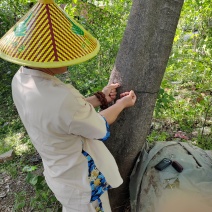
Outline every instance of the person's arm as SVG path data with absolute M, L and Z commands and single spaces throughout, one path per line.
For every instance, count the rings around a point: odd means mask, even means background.
M 70 110 L 71 114 L 71 121 L 69 125 L 68 133 L 71 134 L 83 136 L 83 137 L 91 139 L 104 139 L 106 135 L 107 137 L 108 131 L 107 124 L 112 124 L 116 119 L 122 110 L 127 107 L 133 106 L 136 100 L 136 97 L 133 91 L 129 91 L 131 92 L 127 92 L 120 94 L 121 99 L 116 100 L 116 104 L 104 110 L 99 113 L 96 112 L 93 106 L 80 97 L 75 99 L 76 101 L 77 108 L 73 115 L 71 111 L 73 110 Z M 68 104 L 63 104 L 67 106 L 66 107 L 65 109 L 74 107 L 73 106 L 73 101 L 70 101 L 71 98 L 67 98 Z M 69 123 L 70 119 L 68 115 L 63 118 Z M 106 121 L 107 123 L 104 122 Z
M 93 96 L 87 97 L 85 100 L 91 104 L 92 105 L 94 106 L 92 107 L 97 107 L 101 105 L 100 101 L 98 99 L 94 94 Z
M 99 113 L 101 115 L 105 118 L 109 125 L 113 123 L 117 118 L 118 116 L 122 111 L 124 109 L 128 107 L 130 107 L 134 105 L 136 101 L 136 96 L 134 92 L 134 91 L 130 90 L 132 91 L 123 93 L 120 95 L 121 99 L 117 100 L 115 104 L 108 108 L 104 110 Z
M 104 117 L 109 125 L 113 123 L 117 118 L 118 116 L 122 111 L 125 107 L 124 106 L 121 102 L 118 103 L 117 101 L 117 103 L 106 109 L 98 113 Z

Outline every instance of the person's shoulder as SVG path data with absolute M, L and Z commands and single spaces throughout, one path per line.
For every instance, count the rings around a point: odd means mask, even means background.
M 72 95 L 76 98 L 84 98 L 84 97 L 80 92 L 80 91 L 75 88 L 75 87 L 70 84 L 64 84 L 68 87 L 67 88 L 71 94 Z
M 12 79 L 12 84 L 11 82 L 12 86 L 14 86 L 14 84 L 18 81 L 16 80 L 20 79 L 20 75 L 22 67 L 20 67 L 16 73 L 14 75 Z

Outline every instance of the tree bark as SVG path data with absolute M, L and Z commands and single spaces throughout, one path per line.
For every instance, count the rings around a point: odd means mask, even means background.
M 112 189 L 109 194 L 112 210 L 114 212 L 123 211 L 129 199 L 129 194 L 128 187 L 130 174 L 137 156 L 144 143 L 149 132 L 152 117 L 157 96 L 171 50 L 174 37 L 181 10 L 183 4 L 183 0 L 134 0 L 128 22 L 116 61 L 115 65 L 110 78 L 109 83 L 119 82 L 122 86 L 119 90 L 119 92 L 134 90 L 137 96 L 137 101 L 135 106 L 124 111 L 116 122 L 111 128 L 112 137 L 105 143 L 114 156 L 118 164 L 124 182 L 118 189 Z

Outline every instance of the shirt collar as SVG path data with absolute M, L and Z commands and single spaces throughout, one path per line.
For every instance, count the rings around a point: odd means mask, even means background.
M 53 79 L 57 79 L 57 78 L 41 71 L 35 69 L 31 69 L 23 66 L 19 69 L 20 73 L 22 73 L 28 75 L 40 77 L 44 78 Z

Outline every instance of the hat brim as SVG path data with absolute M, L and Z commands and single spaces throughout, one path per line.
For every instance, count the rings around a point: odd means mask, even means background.
M 48 62 L 43 63 L 30 61 L 23 60 L 11 57 L 12 56 L 7 55 L 0 51 L 0 58 L 1 58 L 9 62 L 24 66 L 27 66 L 41 68 L 56 68 L 61 67 L 70 66 L 82 63 L 93 58 L 94 57 L 98 54 L 100 47 L 100 45 L 98 41 L 97 42 L 97 46 L 95 50 L 89 54 L 86 55 L 81 58 L 77 58 L 73 60 L 69 61 L 59 62 Z

